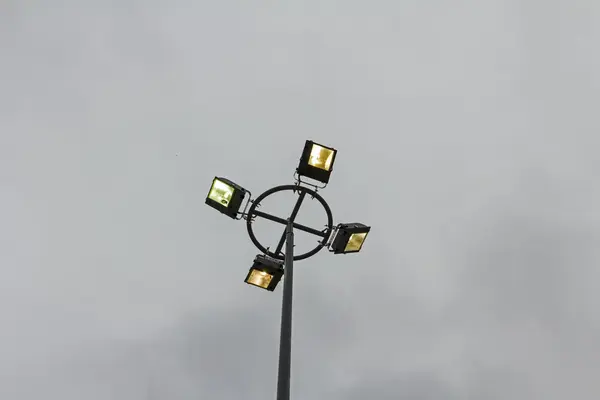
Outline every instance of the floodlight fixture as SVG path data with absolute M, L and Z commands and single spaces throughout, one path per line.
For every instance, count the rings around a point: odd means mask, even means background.
M 282 262 L 270 259 L 263 255 L 257 255 L 252 266 L 249 271 L 245 281 L 247 283 L 273 292 L 283 275 L 284 271 Z
M 301 176 L 305 176 L 323 183 L 327 184 L 331 174 L 337 151 L 335 149 L 307 140 L 298 166 L 296 172 Z
M 355 253 L 360 251 L 368 233 L 369 233 L 370 227 L 360 223 L 350 223 L 346 224 L 339 224 L 337 227 L 337 232 L 331 246 L 331 250 L 336 254 L 340 254 Z
M 206 204 L 216 209 L 222 213 L 234 219 L 236 218 L 244 198 L 247 191 L 240 186 L 225 178 L 219 177 L 215 177 L 212 184 L 206 199 Z

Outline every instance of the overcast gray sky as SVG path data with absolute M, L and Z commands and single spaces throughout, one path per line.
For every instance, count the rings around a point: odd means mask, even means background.
M 242 283 L 256 250 L 248 239 L 243 222 L 230 220 L 203 204 L 213 176 L 226 176 L 257 194 L 274 185 L 289 183 L 306 138 L 339 149 L 331 184 L 322 193 L 332 207 L 336 222 L 364 222 L 374 227 L 361 253 L 344 257 L 323 253 L 296 265 L 292 385 L 293 399 L 395 400 L 600 399 L 600 271 L 600 121 L 600 3 L 594 0 L 386 1 L 134 1 L 64 1 L 4 0 L 0 5 L 0 398 L 8 400 L 137 400 L 178 399 L 251 400 L 274 398 L 282 285 L 272 294 Z M 262 241 L 274 246 L 282 228 L 260 220 L 256 227 Z M 318 227 L 325 221 L 314 201 L 301 211 L 299 221 Z M 263 210 L 284 214 L 292 207 L 291 197 L 264 203 Z M 315 242 L 298 234 L 298 251 Z

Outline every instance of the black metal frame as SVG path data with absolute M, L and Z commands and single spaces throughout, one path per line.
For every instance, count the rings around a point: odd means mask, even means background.
M 286 234 L 284 231 L 274 252 L 259 242 L 254 233 L 252 226 L 255 217 L 260 217 L 285 225 L 291 223 L 294 228 L 323 238 L 315 248 L 305 253 L 298 255 L 294 255 L 293 260 L 297 261 L 308 258 L 316 254 L 328 245 L 329 239 L 333 230 L 333 216 L 330 208 L 326 201 L 314 190 L 298 185 L 281 185 L 270 189 L 261 194 L 255 199 L 245 215 L 247 222 L 247 228 L 250 239 L 261 252 L 277 260 L 285 260 L 285 255 L 282 251 L 286 238 Z M 290 191 L 297 192 L 299 196 L 290 217 L 286 219 L 263 212 L 256 209 L 264 199 L 271 195 L 283 191 Z M 319 230 L 294 222 L 304 199 L 307 194 L 318 201 L 323 207 L 327 215 L 327 224 L 325 229 Z
M 248 210 L 240 213 L 240 218 L 247 218 L 247 229 L 250 239 L 263 254 L 275 260 L 284 261 L 283 275 L 284 281 L 282 304 L 277 392 L 277 400 L 289 400 L 290 394 L 291 348 L 292 324 L 293 276 L 293 261 L 301 260 L 311 257 L 329 245 L 330 239 L 334 230 L 332 212 L 326 201 L 314 190 L 300 185 L 301 181 L 294 185 L 282 185 L 271 188 L 260 195 L 254 200 L 249 200 L 252 204 Z M 298 198 L 288 219 L 279 217 L 257 210 L 263 200 L 269 196 L 282 191 L 292 191 L 298 194 Z M 295 222 L 296 217 L 307 194 L 318 201 L 323 207 L 327 215 L 327 221 L 326 228 L 321 231 Z M 274 252 L 259 242 L 254 233 L 252 225 L 256 217 L 259 217 L 285 225 L 285 229 Z M 294 255 L 294 228 L 323 238 L 311 251 L 298 255 Z M 281 252 L 285 244 L 285 252 Z
M 302 260 L 310 257 L 329 246 L 334 239 L 333 234 L 343 227 L 348 229 L 347 225 L 341 224 L 336 227 L 333 226 L 333 216 L 330 208 L 326 201 L 316 191 L 326 186 L 333 168 L 337 151 L 332 148 L 310 141 L 306 141 L 303 153 L 295 173 L 296 185 L 283 185 L 274 187 L 266 191 L 252 201 L 250 192 L 223 178 L 215 178 L 223 180 L 242 190 L 242 196 L 237 196 L 233 205 L 236 212 L 231 213 L 223 212 L 223 207 L 217 207 L 218 203 L 209 201 L 207 196 L 207 204 L 236 219 L 246 219 L 248 235 L 256 247 L 261 251 L 262 255 L 256 256 L 254 268 L 259 260 L 264 265 L 267 257 L 271 258 L 270 262 L 277 263 L 283 261 L 283 271 L 273 265 L 269 267 L 271 271 L 277 274 L 267 290 L 274 290 L 283 273 L 284 285 L 283 289 L 277 389 L 277 400 L 290 400 L 290 390 L 292 315 L 293 285 L 293 261 Z M 298 194 L 298 198 L 290 216 L 286 219 L 257 210 L 263 200 L 271 195 L 283 191 L 292 191 Z M 322 231 L 294 222 L 306 195 L 310 195 L 312 199 L 316 199 L 323 207 L 327 215 L 327 223 Z M 274 251 L 260 243 L 254 233 L 252 225 L 256 217 L 262 218 L 285 225 L 285 229 Z M 308 164 L 313 143 L 334 151 L 331 167 L 328 171 L 321 170 Z M 294 255 L 294 228 L 322 238 L 316 247 L 305 253 Z M 302 180 L 302 176 L 324 183 L 323 187 L 319 187 Z M 249 196 L 243 211 L 238 211 L 241 206 L 246 192 Z M 346 238 L 339 237 L 338 244 Z M 310 185 L 314 190 L 301 185 Z M 250 208 L 245 212 L 251 202 Z

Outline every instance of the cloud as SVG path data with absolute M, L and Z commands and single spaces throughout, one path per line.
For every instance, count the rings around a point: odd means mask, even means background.
M 346 389 L 340 394 L 332 396 L 334 399 L 345 400 L 378 399 L 379 400 L 436 400 L 443 399 L 452 400 L 461 398 L 456 390 L 452 388 L 434 375 L 432 375 L 427 372 L 422 373 L 414 372 L 413 373 L 399 374 L 386 377 L 371 378 L 363 381 L 358 381 L 355 386 Z
M 596 105 L 598 101 L 597 1 L 543 5 L 536 1 L 461 2 L 451 4 L 322 1 L 291 4 L 175 2 L 60 2 L 50 7 L 34 2 L 9 2 L 0 14 L 0 47 L 6 50 L 0 68 L 0 255 L 0 399 L 264 399 L 275 393 L 281 290 L 268 294 L 241 283 L 256 252 L 246 236 L 245 227 L 205 208 L 202 203 L 212 177 L 227 176 L 257 194 L 274 184 L 289 183 L 305 138 L 339 148 L 334 177 L 324 193 L 338 222 L 361 221 L 374 226 L 364 249 L 359 255 L 335 257 L 324 252 L 296 268 L 292 386 L 296 398 L 588 399 L 598 397 L 598 309 L 600 198 Z M 261 220 L 257 233 L 267 244 L 278 240 L 282 228 Z M 299 215 L 303 223 L 322 228 L 322 211 L 307 205 Z M 264 209 L 282 215 L 292 207 L 281 197 Z M 298 235 L 298 249 L 310 245 Z

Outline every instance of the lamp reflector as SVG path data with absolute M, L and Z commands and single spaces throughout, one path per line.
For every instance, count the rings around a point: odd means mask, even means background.
M 330 171 L 332 163 L 335 150 L 323 147 L 323 146 L 313 143 L 308 162 L 308 164 L 312 166 L 326 171 Z
M 356 252 L 360 250 L 365 239 L 367 235 L 367 233 L 353 233 L 350 237 L 346 246 L 345 247 L 344 252 Z
M 273 277 L 274 276 L 266 272 L 253 269 L 250 274 L 247 280 L 247 283 L 260 287 L 264 289 L 267 289 Z
M 212 200 L 217 202 L 221 204 L 226 207 L 228 206 L 232 198 L 235 191 L 235 188 L 228 184 L 218 179 L 215 179 L 208 197 Z

